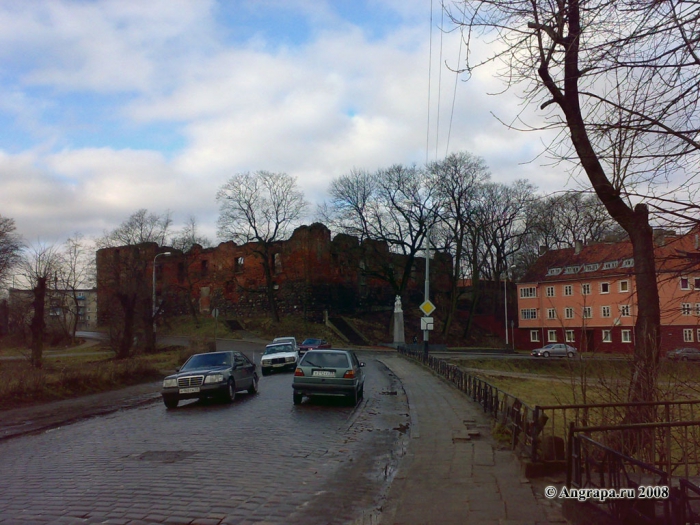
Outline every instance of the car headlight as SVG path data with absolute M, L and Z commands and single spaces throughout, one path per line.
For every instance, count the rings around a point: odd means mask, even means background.
M 209 374 L 205 379 L 204 383 L 216 383 L 223 382 L 224 379 L 223 374 Z
M 271 362 L 271 360 L 267 359 L 263 359 L 261 362 L 261 366 L 269 366 Z
M 284 362 L 291 363 L 296 361 L 296 358 L 292 356 L 293 357 L 286 357 Z
M 168 388 L 177 387 L 177 379 L 171 378 L 173 379 L 165 379 L 163 382 L 163 388 Z

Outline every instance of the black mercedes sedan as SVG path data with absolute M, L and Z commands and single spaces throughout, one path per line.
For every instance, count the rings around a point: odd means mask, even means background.
M 176 408 L 180 400 L 198 398 L 217 397 L 229 402 L 234 401 L 237 391 L 246 390 L 253 395 L 258 392 L 258 377 L 255 365 L 245 354 L 235 351 L 224 351 L 198 354 L 192 355 L 175 374 L 164 378 L 161 394 L 165 405 L 169 409 Z

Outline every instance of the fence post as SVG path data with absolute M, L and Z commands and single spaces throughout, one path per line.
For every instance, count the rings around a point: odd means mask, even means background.
M 530 430 L 531 432 L 531 460 L 533 463 L 537 461 L 537 446 L 538 442 L 539 430 L 540 407 L 536 405 L 533 412 L 533 423 Z
M 567 488 L 571 488 L 571 482 L 573 466 L 573 457 L 574 427 L 575 429 L 573 420 L 569 425 L 569 431 L 567 447 L 567 475 L 566 484 Z

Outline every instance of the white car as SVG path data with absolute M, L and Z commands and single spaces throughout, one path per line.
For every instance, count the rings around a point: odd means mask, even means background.
M 299 351 L 299 348 L 297 343 L 295 337 L 278 337 L 274 339 L 273 338 L 273 343 L 290 343 L 292 344 L 295 351 Z
M 274 342 L 271 344 L 267 345 L 261 359 L 261 367 L 263 376 L 275 371 L 290 370 L 295 370 L 299 361 L 299 351 L 289 342 Z

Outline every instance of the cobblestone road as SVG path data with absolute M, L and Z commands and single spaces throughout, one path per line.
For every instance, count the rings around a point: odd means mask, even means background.
M 38 434 L 0 442 L 0 523 L 49 524 L 97 523 L 131 525 L 150 523 L 185 524 L 330 524 L 368 521 L 382 501 L 382 495 L 402 453 L 408 414 L 405 396 L 393 375 L 369 354 L 359 356 L 367 362 L 366 399 L 355 409 L 333 400 L 292 405 L 291 374 L 280 374 L 261 378 L 259 395 L 240 394 L 232 404 L 190 402 L 168 412 L 160 402 L 87 420 Z

